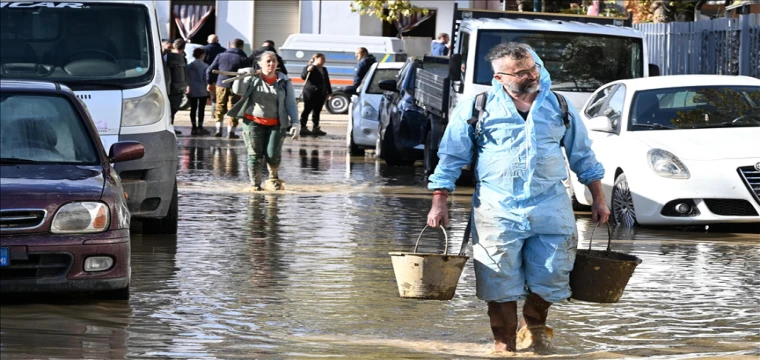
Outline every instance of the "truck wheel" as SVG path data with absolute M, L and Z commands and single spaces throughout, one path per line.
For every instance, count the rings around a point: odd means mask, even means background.
M 387 166 L 412 166 L 414 163 L 414 159 L 409 159 L 405 157 L 396 149 L 393 131 L 390 124 L 386 130 L 385 135 L 383 139 L 383 146 L 382 153 Z
M 130 288 L 128 285 L 127 287 L 120 289 L 111 290 L 103 291 L 96 293 L 96 297 L 103 300 L 119 300 L 123 301 L 125 300 L 129 300 L 130 296 Z
M 327 110 L 332 114 L 346 114 L 350 105 L 350 98 L 343 94 L 333 94 L 332 98 L 327 102 Z
M 165 234 L 172 235 L 177 234 L 178 214 L 178 196 L 176 178 L 169 210 L 165 217 L 160 219 L 147 219 L 142 221 L 143 225 L 143 234 Z
M 424 151 L 424 160 L 425 174 L 424 172 L 426 178 L 433 174 L 437 165 L 439 160 L 436 149 L 433 149 L 432 144 L 433 138 L 432 140 L 431 131 L 428 131 L 425 136 Z

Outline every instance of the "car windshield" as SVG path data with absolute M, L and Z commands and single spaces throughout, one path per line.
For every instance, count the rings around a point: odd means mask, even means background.
M 639 91 L 634 95 L 630 113 L 630 131 L 666 129 L 687 129 L 740 126 L 745 127 L 760 127 L 760 86 L 698 86 L 692 87 L 673 88 Z
M 517 42 L 529 44 L 544 62 L 544 66 L 551 76 L 553 90 L 583 92 L 593 92 L 604 84 L 621 79 L 640 78 L 643 74 L 642 47 L 641 39 L 622 37 L 571 33 L 499 30 L 488 30 L 480 32 L 477 48 L 475 83 L 489 86 L 493 77 L 493 68 L 486 58 L 487 53 L 498 44 L 506 42 Z
M 99 163 L 96 149 L 82 119 L 68 98 L 60 96 L 4 93 L 0 95 L 0 163 L 58 163 L 92 165 Z
M 384 92 L 384 90 L 380 89 L 379 84 L 381 81 L 388 80 L 396 80 L 396 77 L 399 73 L 399 69 L 376 69 L 374 73 L 368 88 L 366 91 L 366 94 L 377 94 L 382 95 Z
M 79 4 L 75 3 L 63 3 L 3 2 L 0 11 L 0 76 L 4 78 L 33 79 L 62 82 L 75 87 L 85 81 L 90 86 L 104 85 L 131 88 L 143 85 L 153 79 L 153 49 L 150 33 L 150 23 L 147 8 L 141 5 L 98 3 Z

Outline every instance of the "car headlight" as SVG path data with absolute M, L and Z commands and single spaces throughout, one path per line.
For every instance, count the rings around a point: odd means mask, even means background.
M 673 154 L 667 151 L 660 149 L 650 149 L 647 154 L 650 167 L 657 175 L 668 178 L 679 179 L 687 179 L 690 177 L 690 173 L 684 164 Z
M 362 105 L 362 118 L 376 120 L 378 117 L 378 113 L 376 109 L 371 105 L 367 102 L 365 100 Z
M 123 100 L 123 105 L 121 123 L 122 126 L 137 126 L 153 124 L 161 120 L 164 113 L 165 102 L 159 89 L 154 85 L 149 92 L 141 97 L 126 99 Z
M 51 227 L 51 232 L 56 234 L 73 233 L 92 233 L 105 231 L 109 227 L 110 219 L 110 212 L 106 204 L 99 202 L 73 202 L 65 205 L 58 209 L 53 219 Z

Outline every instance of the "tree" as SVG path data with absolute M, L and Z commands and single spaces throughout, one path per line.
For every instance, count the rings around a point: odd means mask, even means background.
M 352 12 L 356 12 L 362 15 L 367 15 L 374 16 L 384 21 L 391 23 L 398 20 L 403 16 L 410 16 L 415 13 L 421 13 L 427 16 L 428 9 L 419 8 L 411 4 L 410 0 L 390 0 L 386 1 L 380 0 L 353 0 L 351 4 L 350 4 Z M 386 8 L 388 11 L 384 11 Z
M 664 23 L 676 21 L 691 21 L 693 18 L 693 3 L 687 0 L 676 0 L 672 1 L 656 0 L 630 0 L 626 2 L 626 9 L 633 14 L 633 23 L 640 23 L 652 22 L 657 23 Z

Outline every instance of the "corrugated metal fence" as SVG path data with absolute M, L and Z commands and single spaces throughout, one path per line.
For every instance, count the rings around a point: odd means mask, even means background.
M 647 41 L 649 63 L 660 65 L 661 75 L 694 74 L 745 75 L 760 78 L 760 14 L 750 14 L 735 18 L 720 18 L 707 21 L 655 24 L 637 24 L 633 26 L 644 33 Z

